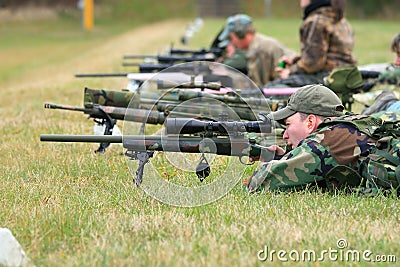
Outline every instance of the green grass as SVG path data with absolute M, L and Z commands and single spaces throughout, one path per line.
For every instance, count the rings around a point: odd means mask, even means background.
M 121 89 L 127 81 L 120 79 L 74 79 L 73 74 L 79 72 L 111 72 L 124 70 L 120 65 L 123 53 L 152 53 L 178 40 L 189 20 L 161 22 L 156 27 L 135 31 L 129 25 L 99 26 L 91 33 L 82 32 L 79 23 L 64 18 L 57 20 L 23 23 L 12 22 L 6 27 L 0 27 L 0 82 L 2 86 L 2 96 L 0 128 L 0 193 L 0 227 L 7 227 L 12 231 L 36 266 L 263 266 L 271 263 L 276 266 L 288 265 L 278 260 L 261 262 L 256 255 L 267 246 L 269 250 L 301 251 L 313 250 L 319 253 L 323 250 L 337 249 L 337 241 L 343 237 L 348 243 L 348 249 L 360 251 L 370 250 L 375 254 L 400 256 L 400 217 L 398 199 L 391 197 L 364 198 L 343 194 L 329 194 L 311 191 L 295 193 L 262 193 L 249 195 L 239 183 L 226 196 L 208 205 L 191 208 L 174 207 L 157 201 L 135 186 L 121 147 L 115 145 L 103 155 L 95 155 L 96 144 L 82 144 L 40 143 L 39 135 L 45 133 L 92 134 L 93 123 L 82 114 L 42 109 L 45 101 L 81 106 L 83 87 Z M 360 63 L 384 62 L 391 61 L 393 56 L 387 46 L 398 29 L 395 21 L 358 21 L 352 21 L 356 34 L 355 52 Z M 260 31 L 276 37 L 292 48 L 298 49 L 298 29 L 300 19 L 275 19 L 256 20 L 256 27 Z M 192 48 L 207 47 L 221 27 L 223 20 L 209 18 L 202 29 L 189 41 Z M 331 261 L 327 257 L 322 263 L 299 262 L 299 266 L 365 266 L 366 262 Z M 257 166 L 250 166 L 240 180 L 248 178 Z M 373 263 L 374 266 L 396 266 L 396 263 Z M 163 26 L 165 30 L 156 36 L 151 32 Z M 173 171 L 169 165 L 160 171 Z

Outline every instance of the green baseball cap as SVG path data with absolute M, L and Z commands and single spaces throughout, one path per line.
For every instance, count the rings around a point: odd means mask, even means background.
M 227 18 L 226 24 L 224 29 L 219 36 L 218 39 L 221 43 L 224 43 L 229 42 L 229 36 L 230 32 L 240 32 L 244 33 L 247 28 L 248 27 L 252 25 L 252 18 L 247 15 L 243 14 L 237 14 Z
M 290 96 L 287 106 L 281 109 L 274 112 L 268 114 L 267 117 L 276 121 L 280 122 L 298 112 L 323 116 L 328 117 L 334 117 L 343 115 L 344 107 L 339 97 L 330 89 L 326 87 L 321 84 L 314 84 L 312 85 L 308 85 L 301 87 Z

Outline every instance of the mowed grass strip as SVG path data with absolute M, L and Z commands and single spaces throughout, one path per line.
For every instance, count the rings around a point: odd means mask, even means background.
M 312 250 L 320 254 L 323 250 L 338 249 L 337 240 L 345 239 L 349 250 L 372 251 L 374 255 L 400 255 L 399 210 L 398 199 L 391 197 L 364 198 L 340 193 L 332 194 L 310 191 L 291 193 L 264 193 L 249 195 L 239 184 L 223 198 L 211 204 L 193 208 L 179 208 L 160 203 L 135 186 L 121 146 L 113 146 L 103 155 L 92 153 L 98 146 L 94 144 L 41 143 L 38 136 L 44 133 L 93 134 L 93 123 L 82 114 L 67 111 L 45 110 L 42 105 L 46 101 L 82 106 L 83 87 L 122 89 L 127 84 L 124 78 L 98 79 L 78 79 L 73 77 L 75 73 L 127 71 L 120 65 L 124 53 L 148 54 L 162 51 L 173 42 L 177 43 L 189 22 L 185 20 L 170 20 L 131 30 L 128 26 L 115 31 L 110 28 L 100 28 L 91 33 L 82 33 L 77 23 L 67 25 L 58 19 L 27 24 L 11 23 L 12 31 L 0 28 L 0 55 L 8 59 L 0 62 L 0 78 L 3 98 L 0 107 L 0 149 L 1 227 L 7 227 L 12 231 L 36 266 L 232 266 L 283 265 L 275 252 L 273 261 L 269 258 L 264 262 L 258 259 L 261 250 L 296 251 Z M 389 50 L 389 42 L 398 29 L 397 22 L 367 21 L 353 21 L 356 34 L 356 54 L 360 63 L 387 62 L 393 57 Z M 256 19 L 255 24 L 260 31 L 278 38 L 294 49 L 298 50 L 298 27 L 301 19 L 290 20 L 270 19 Z M 207 47 L 222 26 L 223 20 L 204 20 L 204 26 L 190 41 L 190 48 Z M 364 266 L 366 261 L 330 260 L 327 255 L 318 264 L 311 261 L 299 262 L 303 266 L 341 266 L 345 265 Z M 257 167 L 252 165 L 243 176 L 246 180 Z M 381 266 L 395 266 L 397 263 L 382 263 Z M 31 36 L 33 26 L 37 34 Z

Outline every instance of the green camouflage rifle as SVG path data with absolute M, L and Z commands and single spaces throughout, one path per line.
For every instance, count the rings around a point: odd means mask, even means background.
M 250 122 L 234 121 L 202 121 L 194 119 L 178 118 L 167 118 L 165 125 L 165 135 L 158 136 L 152 135 L 99 136 L 77 135 L 61 135 L 55 134 L 51 135 L 43 134 L 39 137 L 41 141 L 62 142 L 85 142 L 122 143 L 126 150 L 125 155 L 132 160 L 138 160 L 138 166 L 134 180 L 137 187 L 142 183 L 144 167 L 156 151 L 190 153 L 197 153 L 201 154 L 200 160 L 196 168 L 196 175 L 202 182 L 211 172 L 210 166 L 205 157 L 206 153 L 228 156 L 237 156 L 242 164 L 252 164 L 257 160 L 268 161 L 274 158 L 274 153 L 257 144 L 256 141 L 248 137 L 247 133 L 262 133 L 267 134 L 273 132 L 273 126 L 268 118 L 262 117 L 262 120 Z M 244 162 L 243 157 L 249 158 L 249 161 Z
M 157 106 L 158 111 L 164 111 L 167 105 L 174 105 L 192 99 L 199 98 L 199 106 L 201 103 L 201 98 L 207 98 L 216 100 L 227 104 L 232 107 L 245 108 L 249 109 L 251 107 L 262 109 L 263 107 L 265 110 L 267 103 L 272 112 L 286 105 L 288 100 L 284 98 L 278 99 L 271 99 L 273 98 L 263 99 L 249 96 L 245 97 L 241 97 L 234 92 L 225 94 L 224 95 L 207 93 L 199 91 L 180 89 L 174 89 L 166 91 L 156 92 L 140 92 L 136 93 L 123 90 L 118 91 L 103 89 L 96 89 L 84 88 L 84 106 L 95 104 L 107 106 L 127 107 L 131 104 L 130 108 L 143 108 L 147 109 L 148 105 Z M 254 116 L 247 118 L 241 118 L 248 120 L 255 120 Z M 207 84 L 205 88 L 212 88 L 213 84 Z M 199 88 L 203 85 L 197 85 L 196 89 Z
M 265 111 L 268 105 L 271 110 L 275 110 L 286 105 L 286 100 L 256 99 L 258 98 L 242 98 L 238 96 L 221 95 L 217 95 L 181 89 L 170 90 L 162 94 L 148 92 L 136 93 L 125 91 L 115 91 L 84 88 L 84 107 L 71 106 L 52 103 L 45 103 L 44 107 L 48 109 L 58 109 L 82 112 L 92 118 L 97 124 L 105 126 L 104 135 L 111 135 L 116 124 L 117 120 L 126 120 L 146 124 L 163 124 L 167 116 L 190 118 L 210 118 L 212 114 L 222 114 L 224 106 L 220 105 L 210 105 L 209 100 L 217 101 L 226 104 L 241 120 L 255 121 L 259 112 Z M 97 152 L 104 153 L 109 144 L 105 143 L 101 143 Z M 193 99 L 197 99 L 194 106 L 192 102 Z

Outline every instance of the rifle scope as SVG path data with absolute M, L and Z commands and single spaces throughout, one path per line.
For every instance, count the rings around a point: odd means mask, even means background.
M 166 134 L 192 134 L 204 132 L 213 132 L 223 134 L 233 134 L 245 132 L 262 133 L 268 133 L 272 132 L 271 121 L 252 121 L 248 122 L 236 121 L 220 121 L 216 122 L 212 121 L 203 121 L 195 119 L 181 118 L 166 118 L 165 124 Z

